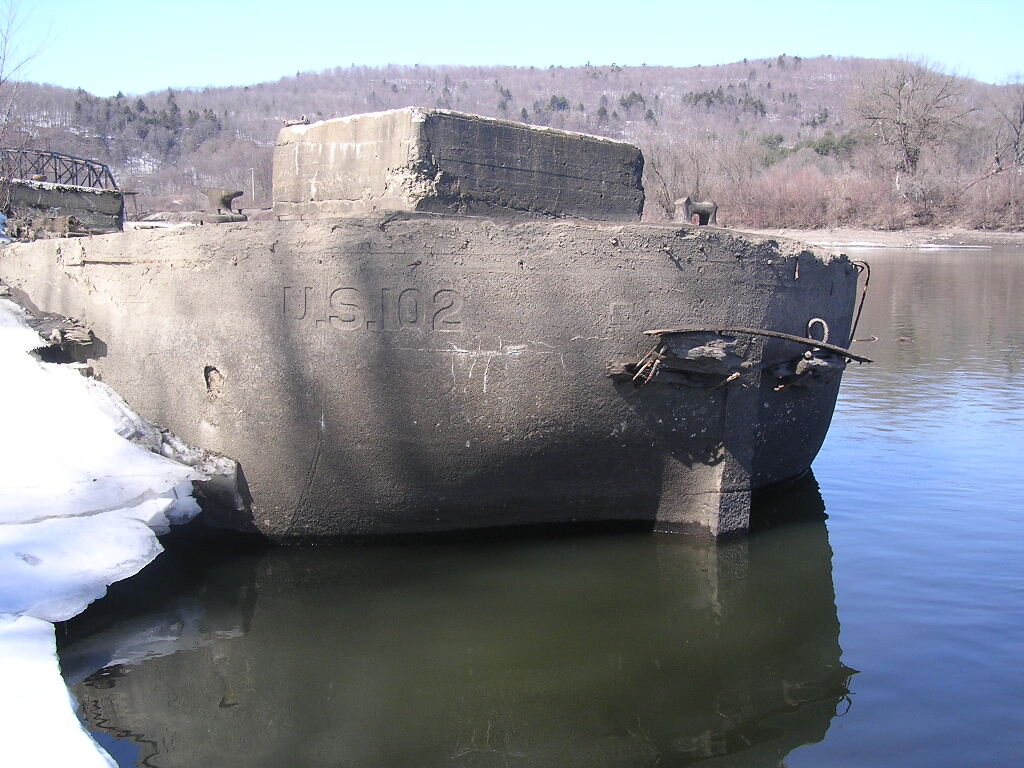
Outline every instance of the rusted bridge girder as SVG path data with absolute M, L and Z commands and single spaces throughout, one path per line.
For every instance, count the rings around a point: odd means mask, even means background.
M 94 188 L 117 190 L 118 187 L 108 166 L 98 162 L 60 153 L 28 149 L 0 148 L 0 177 L 7 179 L 17 179 L 43 181 L 61 184 Z

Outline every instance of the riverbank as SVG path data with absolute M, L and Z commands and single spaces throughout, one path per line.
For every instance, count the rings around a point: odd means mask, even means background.
M 992 231 L 925 227 L 891 231 L 851 228 L 805 230 L 792 228 L 770 229 L 741 229 L 746 232 L 767 237 L 783 237 L 826 248 L 844 247 L 851 248 L 984 248 L 997 247 L 1024 248 L 1024 231 Z

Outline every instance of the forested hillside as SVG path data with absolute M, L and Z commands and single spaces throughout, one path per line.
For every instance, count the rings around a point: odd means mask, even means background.
M 269 206 L 272 146 L 283 120 L 307 115 L 310 121 L 410 105 L 448 108 L 631 140 L 643 149 L 646 159 L 647 219 L 670 216 L 672 201 L 685 195 L 717 200 L 724 224 L 811 227 L 854 225 L 895 228 L 917 223 L 1022 228 L 1024 88 L 1020 83 L 999 87 L 944 75 L 913 64 L 827 57 L 810 59 L 781 55 L 773 59 L 692 68 L 589 66 L 571 68 L 451 67 L 350 67 L 296 75 L 257 85 L 97 97 L 87 93 L 31 83 L 18 84 L 5 144 L 55 150 L 109 163 L 123 188 L 137 193 L 128 213 L 197 207 L 203 186 L 230 186 L 246 190 L 243 207 Z

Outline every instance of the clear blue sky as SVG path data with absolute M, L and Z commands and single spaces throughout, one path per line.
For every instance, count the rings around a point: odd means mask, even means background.
M 825 0 L 788 0 L 687 2 L 664 0 L 625 2 L 558 0 L 414 0 L 363 0 L 353 3 L 325 0 L 181 0 L 172 3 L 147 0 L 18 0 L 22 25 L 15 37 L 21 51 L 42 47 L 23 72 L 23 79 L 81 88 L 102 96 L 175 88 L 248 84 L 335 66 L 397 64 L 493 64 L 533 66 L 593 64 L 705 65 L 784 54 L 806 56 L 923 57 L 953 72 L 997 83 L 1024 69 L 1024 0 L 829 2 Z

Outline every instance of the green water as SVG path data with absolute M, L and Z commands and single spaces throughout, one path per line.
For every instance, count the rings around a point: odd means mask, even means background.
M 66 627 L 61 654 L 65 675 L 81 703 L 83 720 L 123 766 L 781 766 L 1017 766 L 1024 755 L 1024 671 L 1024 372 L 1024 251 L 865 251 L 873 267 L 871 290 L 857 336 L 880 338 L 855 347 L 878 362 L 847 371 L 833 426 L 810 479 L 758 502 L 759 527 L 748 537 L 713 546 L 678 537 L 631 532 L 305 550 L 250 549 L 226 553 L 222 546 L 175 540 L 157 562 Z

